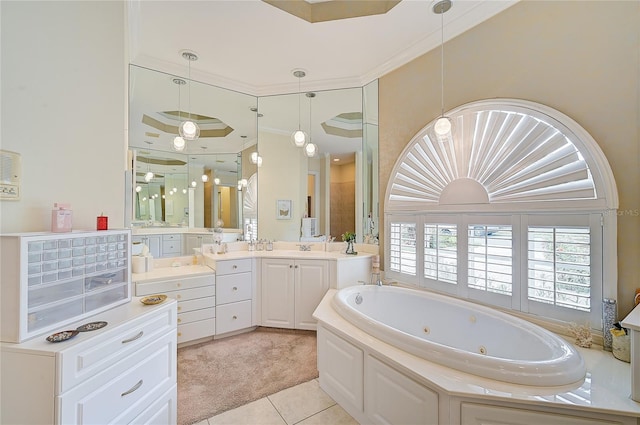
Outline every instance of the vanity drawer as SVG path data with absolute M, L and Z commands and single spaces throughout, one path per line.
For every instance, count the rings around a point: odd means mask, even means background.
M 215 267 L 217 276 L 229 274 L 238 273 L 251 272 L 251 259 L 239 259 L 237 260 L 230 260 L 216 261 Z
M 197 298 L 197 299 L 182 301 L 178 303 L 178 314 L 196 310 L 207 308 L 215 306 L 215 297 L 211 297 Z
M 217 307 L 216 316 L 216 334 L 222 334 L 241 329 L 249 328 L 251 325 L 251 300 L 244 301 L 222 305 Z
M 211 307 L 187 312 L 178 314 L 177 323 L 181 325 L 202 320 L 215 318 L 215 307 Z
M 176 368 L 168 365 L 174 365 L 177 347 L 176 333 L 173 331 L 156 338 L 150 343 L 140 350 L 82 383 L 56 399 L 59 423 L 68 424 L 129 423 L 151 404 L 175 385 L 176 379 Z
M 182 236 L 179 234 L 163 234 L 162 237 L 163 242 L 181 242 L 181 240 Z
M 209 287 L 202 287 L 198 288 L 186 289 L 176 291 L 168 292 L 167 295 L 179 301 L 185 301 L 200 298 L 216 296 L 215 295 L 216 290 L 214 286 Z
M 151 315 L 145 315 L 128 323 L 124 326 L 116 327 L 112 329 L 105 328 L 96 332 L 101 332 L 101 334 L 82 343 L 73 346 L 66 350 L 61 351 L 59 355 L 61 372 L 58 376 L 57 389 L 56 393 L 60 394 L 91 378 L 130 354 L 144 349 L 160 335 L 170 332 L 175 328 L 177 321 L 177 313 L 174 302 L 169 308 L 165 308 Z
M 216 281 L 214 273 L 208 275 L 175 279 L 163 281 L 140 283 L 135 283 L 136 296 L 142 296 L 161 293 L 189 288 L 203 287 L 208 286 L 214 286 Z
M 178 326 L 178 343 L 190 341 L 201 338 L 213 336 L 215 332 L 216 319 L 212 318 L 213 319 L 207 319 Z
M 233 302 L 251 299 L 252 295 L 251 273 L 240 273 L 236 274 L 226 275 L 219 277 L 216 287 L 216 300 L 218 305 Z

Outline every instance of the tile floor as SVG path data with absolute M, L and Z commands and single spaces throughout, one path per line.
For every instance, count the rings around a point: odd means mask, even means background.
M 327 424 L 338 425 L 357 425 L 358 423 L 320 388 L 318 380 L 314 379 L 307 382 L 281 391 L 258 400 L 220 414 L 200 422 L 194 425 L 323 425 Z

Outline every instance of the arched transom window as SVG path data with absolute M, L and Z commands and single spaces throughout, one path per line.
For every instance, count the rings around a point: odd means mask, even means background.
M 594 328 L 600 328 L 602 297 L 615 297 L 617 272 L 615 263 L 617 193 L 612 173 L 606 158 L 592 137 L 575 121 L 556 110 L 532 102 L 510 99 L 492 99 L 464 105 L 447 113 L 454 123 L 453 133 L 436 137 L 432 123 L 421 130 L 409 143 L 395 164 L 387 188 L 385 208 L 385 272 L 388 276 L 410 284 L 506 308 L 565 321 L 589 321 Z

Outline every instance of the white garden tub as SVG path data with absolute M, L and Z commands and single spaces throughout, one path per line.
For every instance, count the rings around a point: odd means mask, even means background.
M 465 372 L 488 378 L 511 383 L 538 386 L 555 386 L 571 384 L 583 380 L 586 373 L 585 363 L 577 350 L 570 344 L 555 334 L 529 322 L 489 308 L 453 298 L 428 292 L 397 287 L 362 285 L 345 288 L 337 292 L 332 300 L 332 306 L 344 318 L 369 334 L 400 349 L 433 362 Z

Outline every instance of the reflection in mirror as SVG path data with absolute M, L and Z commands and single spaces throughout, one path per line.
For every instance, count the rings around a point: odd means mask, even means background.
M 257 99 L 252 96 L 195 81 L 185 81 L 183 77 L 130 65 L 129 145 L 135 166 L 135 178 L 132 182 L 131 225 L 215 227 L 217 223 L 224 223 L 224 228 L 243 228 L 242 188 L 237 185 L 256 172 L 257 166 L 248 160 L 250 153 L 256 151 L 257 135 Z M 176 152 L 173 146 L 173 139 L 177 135 L 179 122 L 189 115 L 201 127 L 200 138 L 187 142 L 184 151 Z M 155 177 L 145 182 L 144 175 L 150 170 Z M 178 84 L 175 80 L 183 80 L 185 84 Z
M 260 116 L 258 123 L 259 152 L 264 161 L 258 172 L 259 207 L 258 211 L 260 227 L 259 238 L 294 241 L 301 240 L 302 219 L 306 217 L 315 218 L 315 231 L 309 236 L 304 235 L 303 240 L 323 240 L 331 235 L 340 240 L 340 235 L 346 231 L 358 234 L 359 242 L 363 236 L 355 229 L 362 229 L 363 215 L 362 190 L 361 186 L 363 161 L 362 151 L 363 132 L 362 88 L 316 91 L 314 98 L 301 93 L 261 97 L 257 100 Z M 308 133 L 312 142 L 318 146 L 318 156 L 307 159 L 303 149 L 294 147 L 290 141 L 291 133 L 297 129 L 299 116 L 301 129 Z M 280 200 L 291 201 L 291 215 L 280 215 L 276 206 Z
M 363 242 L 368 243 L 378 243 L 379 230 L 378 226 L 379 220 L 378 210 L 379 206 L 378 167 L 378 80 L 375 80 L 363 87 L 363 127 L 362 182 L 364 213 L 364 217 L 362 229 Z

